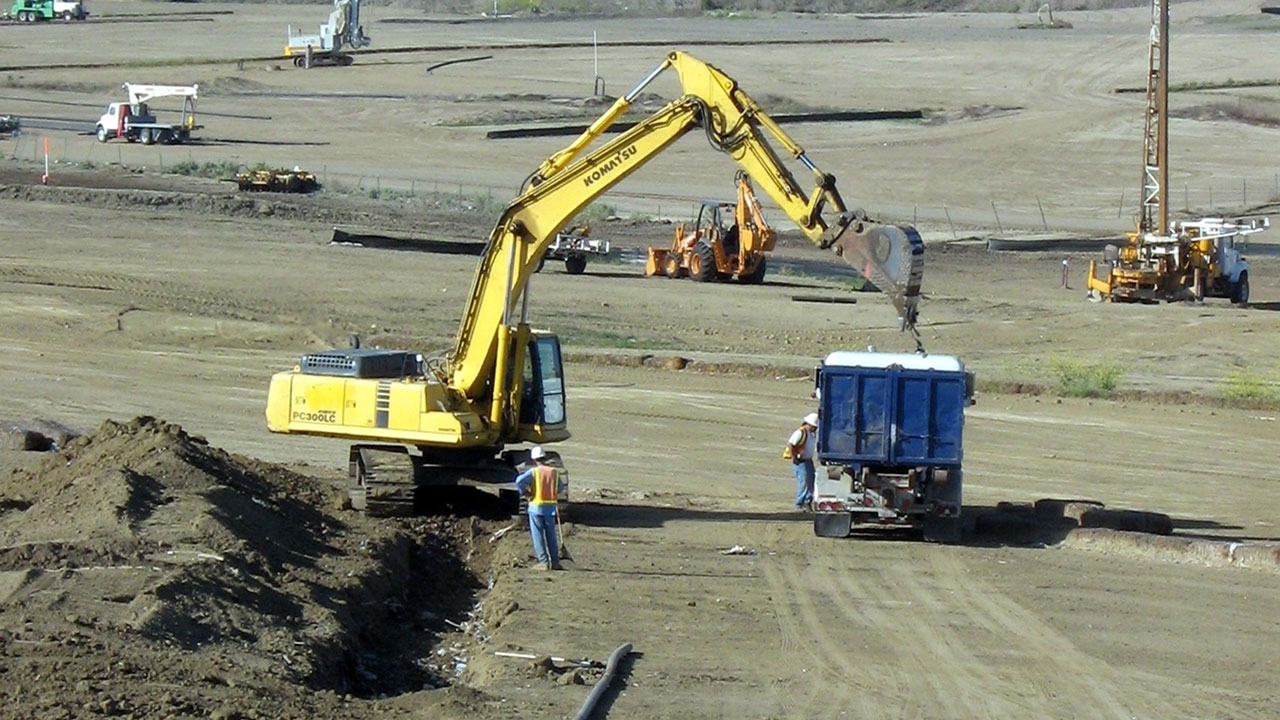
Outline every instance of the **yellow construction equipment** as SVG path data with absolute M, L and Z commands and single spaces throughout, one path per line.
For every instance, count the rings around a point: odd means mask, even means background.
M 280 168 L 259 168 L 242 170 L 228 181 L 235 182 L 241 191 L 261 191 L 299 193 L 308 193 L 317 189 L 319 185 L 314 174 L 303 170 L 296 166 L 291 170 Z
M 1238 305 L 1249 302 L 1249 266 L 1243 254 L 1245 236 L 1268 228 L 1267 218 L 1231 221 L 1218 217 L 1170 224 L 1168 217 L 1168 85 L 1169 27 L 1168 0 L 1153 0 L 1148 66 L 1147 99 L 1144 134 L 1144 166 L 1140 212 L 1136 230 L 1128 234 L 1128 244 L 1120 248 L 1108 246 L 1103 265 L 1091 260 L 1086 284 L 1090 299 L 1114 302 L 1146 302 L 1200 300 L 1207 296 L 1226 297 Z
M 691 227 L 683 223 L 677 226 L 673 242 L 669 248 L 649 247 L 645 272 L 646 276 L 689 277 L 698 281 L 726 280 L 734 278 L 745 284 L 757 284 L 763 282 L 767 266 L 765 253 L 773 250 L 777 236 L 764 217 L 748 176 L 740 170 L 736 177 L 738 197 L 736 203 L 703 201 L 697 217 Z
M 889 295 L 899 312 L 902 326 L 913 330 L 923 264 L 923 245 L 914 229 L 876 223 L 847 211 L 834 182 L 727 74 L 682 52 L 673 52 L 634 89 L 621 98 L 571 144 L 542 163 L 500 216 L 477 267 L 453 350 L 432 356 L 409 352 L 354 348 L 306 354 L 295 368 L 272 376 L 266 407 L 267 428 L 275 432 L 353 439 L 349 457 L 350 498 L 354 507 L 391 515 L 412 509 L 420 486 L 509 484 L 528 452 L 503 449 L 513 443 L 556 443 L 568 438 L 566 395 L 559 340 L 553 333 L 532 331 L 527 316 L 530 281 L 555 235 L 592 201 L 694 128 L 701 128 L 712 145 L 735 160 L 816 244 L 834 250 Z M 589 154 L 585 148 L 602 135 L 652 80 L 669 67 L 676 71 L 685 94 Z M 806 193 L 780 159 L 769 137 L 814 174 L 815 186 Z

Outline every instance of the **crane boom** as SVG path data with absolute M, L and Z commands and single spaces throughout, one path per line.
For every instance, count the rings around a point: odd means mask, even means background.
M 449 367 L 450 385 L 470 398 L 493 390 L 495 421 L 507 371 L 503 364 L 510 317 L 550 240 L 575 214 L 693 128 L 701 126 L 713 147 L 729 155 L 819 247 L 831 248 L 890 295 L 898 309 L 904 327 L 913 327 L 923 264 L 923 245 L 914 229 L 875 223 L 847 210 L 833 176 L 824 173 L 733 79 L 718 69 L 683 52 L 674 51 L 630 93 L 622 97 L 570 145 L 544 162 L 530 178 L 526 190 L 506 207 L 491 234 L 476 273 Z M 685 94 L 598 149 L 578 158 L 591 142 L 601 136 L 653 79 L 668 68 L 675 68 Z M 777 155 L 769 136 L 814 174 L 814 187 L 807 193 Z

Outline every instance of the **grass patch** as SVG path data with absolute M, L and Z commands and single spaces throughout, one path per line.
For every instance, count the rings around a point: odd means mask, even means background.
M 562 328 L 556 331 L 566 348 L 621 349 L 670 350 L 683 348 L 684 344 L 669 339 L 651 336 L 646 337 L 636 334 L 592 328 Z
M 1066 358 L 1054 358 L 1050 364 L 1051 372 L 1056 380 L 1059 393 L 1067 397 L 1088 397 L 1105 398 L 1114 395 L 1124 371 L 1119 364 L 1109 361 L 1091 362 Z
M 1253 366 L 1231 369 L 1221 381 L 1221 397 L 1230 404 L 1254 407 L 1259 406 L 1268 406 L 1280 403 L 1280 378 L 1276 377 L 1276 373 L 1263 371 Z
M 212 178 L 223 178 L 232 177 L 239 171 L 240 163 L 229 160 L 210 161 L 202 163 L 191 160 L 184 160 L 171 165 L 164 169 L 167 173 L 186 176 Z

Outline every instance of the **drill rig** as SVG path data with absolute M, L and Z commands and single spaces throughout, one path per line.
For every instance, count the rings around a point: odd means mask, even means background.
M 1091 260 L 1086 284 L 1090 299 L 1114 302 L 1147 302 L 1201 300 L 1207 296 L 1226 297 L 1236 304 L 1247 304 L 1249 293 L 1248 265 L 1243 253 L 1245 236 L 1267 229 L 1268 218 L 1229 221 L 1221 217 L 1170 223 L 1168 216 L 1168 130 L 1169 0 L 1153 0 L 1147 83 L 1141 208 L 1136 230 L 1128 234 L 1128 244 L 1120 248 L 1108 245 L 1104 266 Z
M 622 97 L 571 144 L 546 160 L 527 179 L 520 194 L 506 207 L 490 235 L 476 271 L 452 352 L 433 355 L 374 349 L 341 349 L 305 355 L 294 369 L 272 376 L 265 410 L 268 429 L 278 433 L 317 435 L 353 440 L 349 456 L 349 490 L 352 506 L 377 515 L 413 512 L 416 499 L 426 499 L 420 488 L 463 484 L 491 488 L 508 485 L 528 452 L 503 449 L 511 443 L 552 443 L 568 439 L 565 384 L 558 338 L 552 333 L 532 330 L 527 317 L 530 281 L 557 233 L 583 208 L 694 128 L 701 128 L 712 146 L 730 157 L 761 186 L 815 244 L 834 251 L 891 297 L 904 328 L 913 331 L 923 266 L 923 243 L 913 227 L 879 224 L 846 209 L 833 176 L 824 173 L 734 80 L 718 69 L 681 52 L 673 52 L 634 89 Z M 583 155 L 652 80 L 669 67 L 677 71 L 684 94 L 614 139 Z M 806 192 L 781 160 L 770 138 L 813 173 L 815 187 Z
M 343 48 L 357 49 L 371 45 L 371 40 L 365 33 L 360 21 L 361 0 L 334 0 L 334 8 L 326 24 L 319 27 L 319 33 L 315 35 L 294 34 L 292 27 L 288 28 L 288 38 L 284 51 L 284 57 L 293 59 L 294 64 L 299 67 L 309 67 L 323 65 L 351 65 L 354 61 L 353 56 L 343 52 Z

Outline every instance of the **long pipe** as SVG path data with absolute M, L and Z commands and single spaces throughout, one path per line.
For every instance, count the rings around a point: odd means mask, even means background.
M 597 704 L 613 680 L 617 667 L 623 658 L 630 654 L 632 647 L 632 643 L 627 643 L 614 650 L 607 662 L 604 673 L 591 692 L 573 720 L 588 720 L 593 712 Z

